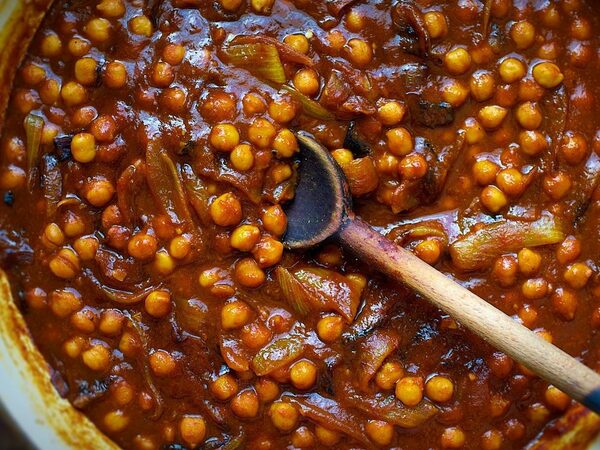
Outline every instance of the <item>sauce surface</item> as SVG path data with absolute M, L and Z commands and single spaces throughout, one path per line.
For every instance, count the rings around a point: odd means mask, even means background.
M 49 364 L 56 389 L 125 449 L 435 448 L 498 449 L 522 448 L 571 405 L 571 399 L 474 336 L 406 288 L 389 282 L 331 243 L 303 252 L 285 252 L 281 241 L 286 229 L 285 204 L 294 198 L 298 146 L 293 131 L 308 131 L 329 149 L 348 177 L 357 213 L 379 231 L 596 370 L 599 362 L 597 329 L 600 325 L 599 232 L 600 131 L 597 122 L 600 77 L 597 4 L 586 0 L 328 1 L 298 0 L 57 0 L 34 39 L 17 76 L 0 144 L 0 263 L 10 276 L 15 295 L 35 341 Z

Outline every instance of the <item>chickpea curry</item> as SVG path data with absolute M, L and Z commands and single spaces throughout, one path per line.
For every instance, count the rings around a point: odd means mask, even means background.
M 569 397 L 472 335 L 405 287 L 390 282 L 331 243 L 301 253 L 284 250 L 286 203 L 293 201 L 298 169 L 297 131 L 308 132 L 328 148 L 348 179 L 358 214 L 383 234 L 590 366 L 599 369 L 600 287 L 599 265 L 600 199 L 600 126 L 596 123 L 600 90 L 600 8 L 593 0 L 325 0 L 56 0 L 35 37 L 17 74 L 0 145 L 0 257 L 33 338 L 48 362 L 56 389 L 120 446 L 127 449 L 255 449 L 309 448 L 496 449 L 523 448 L 573 405 Z

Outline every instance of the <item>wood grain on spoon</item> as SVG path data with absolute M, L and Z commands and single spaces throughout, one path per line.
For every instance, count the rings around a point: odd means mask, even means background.
M 464 326 L 541 377 L 596 412 L 600 412 L 600 375 L 560 349 L 550 343 L 448 277 L 375 231 L 352 212 L 350 194 L 343 174 L 327 150 L 307 135 L 297 134 L 302 147 L 300 173 L 295 199 L 287 210 L 289 225 L 285 240 L 286 247 L 295 249 L 310 247 L 326 239 L 336 239 L 364 261 L 394 280 L 404 283 L 425 297 L 433 304 L 449 314 Z

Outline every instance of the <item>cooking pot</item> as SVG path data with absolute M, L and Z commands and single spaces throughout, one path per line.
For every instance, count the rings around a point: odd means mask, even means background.
M 35 346 L 28 332 L 26 324 L 12 297 L 9 284 L 5 274 L 0 268 L 0 403 L 30 443 L 41 450 L 82 450 L 86 449 L 103 450 L 119 450 L 117 446 L 96 428 L 94 424 L 62 398 L 53 386 L 49 367 Z M 52 0 L 0 0 L 0 129 L 2 125 L 13 76 L 21 57 Z M 590 444 L 600 429 L 600 418 L 577 404 L 554 424 L 546 428 L 539 440 L 527 446 L 529 450 L 600 449 L 600 439 Z

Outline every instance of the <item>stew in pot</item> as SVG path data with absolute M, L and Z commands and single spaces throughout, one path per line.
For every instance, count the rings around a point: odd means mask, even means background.
M 599 368 L 600 286 L 600 209 L 599 42 L 600 8 L 593 0 L 326 0 L 56 0 L 19 68 L 0 144 L 0 264 L 6 270 L 32 336 L 49 364 L 56 389 L 118 444 L 127 449 L 254 449 L 309 448 L 497 449 L 522 448 L 571 405 L 570 398 L 475 337 L 405 287 L 391 283 L 331 243 L 305 252 L 287 252 L 281 241 L 286 229 L 286 203 L 293 201 L 298 165 L 296 131 L 308 131 L 328 148 L 348 178 L 358 214 L 379 231 L 593 368 Z

